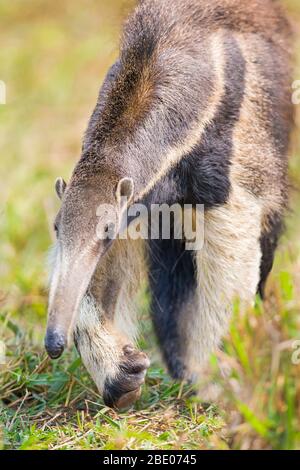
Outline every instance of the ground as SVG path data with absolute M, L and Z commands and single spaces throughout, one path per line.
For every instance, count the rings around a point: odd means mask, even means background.
M 230 330 L 221 353 L 211 359 L 210 381 L 216 383 L 221 397 L 214 404 L 204 403 L 194 397 L 190 387 L 171 381 L 159 358 L 147 316 L 147 298 L 144 294 L 140 300 L 143 323 L 140 345 L 151 353 L 152 363 L 141 398 L 133 410 L 120 414 L 105 407 L 74 349 L 57 361 L 49 361 L 43 349 L 47 296 L 46 253 L 53 237 L 52 222 L 58 205 L 53 188 L 53 180 L 60 174 L 67 179 L 80 153 L 80 140 L 106 70 L 117 54 L 117 44 L 121 19 L 128 9 L 128 1 L 107 2 L 100 0 L 72 1 L 28 0 L 25 5 L 22 0 L 0 2 L 1 27 L 0 77 L 7 85 L 7 105 L 0 105 L 1 244 L 0 249 L 0 338 L 6 345 L 6 364 L 0 367 L 0 447 L 7 449 L 230 449 L 264 448 L 283 449 L 300 448 L 300 367 L 296 347 L 300 345 L 300 197 L 296 189 L 300 187 L 300 146 L 296 138 L 291 159 L 291 180 L 293 184 L 290 213 L 287 218 L 287 230 L 281 241 L 264 305 L 257 299 L 256 305 L 243 316 L 236 305 Z M 286 1 L 297 30 L 300 24 L 300 5 L 296 0 Z M 225 376 L 218 371 L 218 361 L 226 368 Z M 298 56 L 300 43 L 297 35 L 294 46 Z M 294 75 L 300 79 L 299 65 Z

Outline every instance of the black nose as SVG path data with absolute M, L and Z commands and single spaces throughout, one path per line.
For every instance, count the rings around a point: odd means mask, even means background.
M 50 358 L 55 359 L 59 358 L 63 352 L 66 344 L 66 339 L 64 335 L 56 330 L 51 329 L 47 331 L 45 339 L 45 348 Z

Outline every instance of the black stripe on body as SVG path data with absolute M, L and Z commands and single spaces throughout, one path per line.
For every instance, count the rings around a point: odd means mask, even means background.
M 235 125 L 238 121 L 245 91 L 245 61 L 237 42 L 232 36 L 227 36 L 224 40 L 224 47 L 225 53 L 224 84 L 225 90 L 214 118 L 205 131 L 198 145 L 188 155 L 184 155 L 178 165 L 159 181 L 153 190 L 145 197 L 144 202 L 149 204 L 154 203 L 169 203 L 204 204 L 206 208 L 209 208 L 226 203 L 229 196 L 231 184 L 229 175 L 233 146 L 233 133 Z

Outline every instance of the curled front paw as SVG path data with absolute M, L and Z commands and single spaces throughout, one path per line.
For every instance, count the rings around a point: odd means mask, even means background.
M 107 378 L 104 387 L 104 391 L 103 395 L 104 401 L 107 406 L 119 409 L 124 409 L 130 407 L 139 398 L 141 391 L 141 387 L 144 382 L 147 369 L 150 365 L 150 362 L 146 354 L 137 350 L 130 345 L 126 345 L 123 349 L 123 354 L 122 359 L 119 365 L 117 374 L 113 377 Z

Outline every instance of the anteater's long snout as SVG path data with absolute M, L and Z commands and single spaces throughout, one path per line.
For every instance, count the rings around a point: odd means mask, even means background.
M 68 263 L 63 269 L 61 263 L 57 262 L 50 284 L 50 288 L 47 329 L 45 339 L 45 348 L 50 358 L 55 359 L 59 358 L 70 342 L 72 336 L 74 325 L 80 306 L 81 301 L 85 294 L 97 263 L 97 257 L 78 255 L 76 261 Z
M 65 279 L 55 291 L 53 300 L 49 303 L 48 320 L 47 329 L 45 339 L 45 347 L 48 354 L 52 359 L 56 359 L 60 357 L 66 347 L 70 344 L 74 325 L 80 306 L 81 301 L 85 294 L 88 286 L 89 277 L 87 279 L 83 276 L 83 280 L 79 279 L 79 276 L 70 275 L 68 280 Z
M 49 326 L 47 330 L 45 338 L 45 348 L 48 354 L 51 359 L 55 359 L 59 358 L 62 354 L 64 350 L 67 345 L 67 338 L 65 334 L 58 329 L 54 329 L 56 328 Z
M 44 344 L 47 352 L 51 359 L 56 359 L 60 357 L 69 343 L 69 339 L 72 334 L 73 326 L 72 327 L 77 308 L 76 304 L 72 301 L 68 301 L 64 302 L 62 298 L 63 290 L 60 290 L 60 292 L 55 300 L 53 307 L 49 304 L 48 321 Z M 78 298 L 76 303 L 80 302 L 80 298 Z
M 51 286 L 50 287 L 50 294 L 48 312 L 48 321 L 44 344 L 47 352 L 51 359 L 56 359 L 60 357 L 69 343 L 69 339 L 72 334 L 73 324 L 81 299 L 85 292 L 85 291 L 81 294 L 80 284 L 75 284 L 74 276 L 69 275 L 69 279 L 59 275 L 58 282 Z

